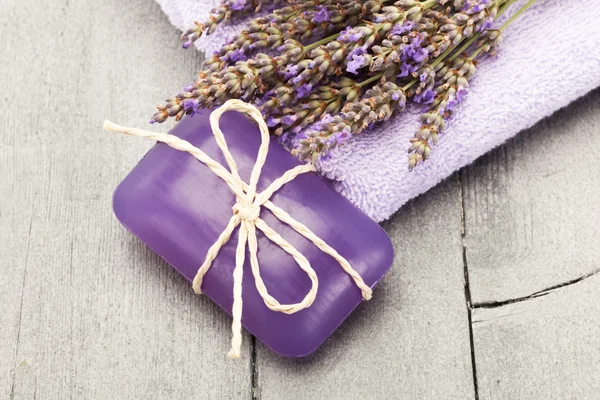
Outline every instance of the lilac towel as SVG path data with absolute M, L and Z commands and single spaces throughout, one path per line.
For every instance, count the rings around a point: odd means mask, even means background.
M 319 166 L 324 175 L 335 180 L 336 189 L 378 222 L 386 219 L 410 199 L 426 191 L 457 170 L 541 119 L 600 85 L 600 8 L 597 0 L 538 0 L 538 3 L 507 29 L 502 48 L 497 58 L 482 61 L 472 82 L 468 98 L 459 106 L 455 117 L 437 145 L 432 148 L 431 158 L 412 172 L 407 171 L 407 151 L 409 140 L 419 125 L 418 118 L 419 110 L 412 108 L 372 131 L 361 134 L 333 154 L 331 158 Z M 209 10 L 220 0 L 157 0 L 174 25 L 182 30 L 191 26 L 194 20 L 204 20 Z M 200 40 L 198 47 L 209 54 L 239 29 L 239 25 L 223 26 L 220 33 Z

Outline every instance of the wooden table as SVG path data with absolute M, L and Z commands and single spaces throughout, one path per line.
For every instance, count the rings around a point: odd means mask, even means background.
M 446 180 L 435 189 L 407 204 L 384 226 L 392 238 L 398 255 L 393 269 L 376 291 L 373 301 L 363 304 L 317 353 L 304 360 L 281 359 L 245 335 L 242 361 L 232 362 L 224 357 L 229 341 L 230 319 L 207 299 L 195 296 L 186 281 L 118 224 L 111 211 L 111 192 L 152 143 L 108 135 L 100 129 L 105 117 L 130 126 L 145 126 L 153 106 L 182 87 L 201 68 L 198 52 L 181 50 L 178 35 L 153 1 L 2 1 L 0 8 L 0 105 L 0 306 L 0 399 L 182 399 L 478 399 L 600 399 L 600 114 L 600 90 L 588 95 Z

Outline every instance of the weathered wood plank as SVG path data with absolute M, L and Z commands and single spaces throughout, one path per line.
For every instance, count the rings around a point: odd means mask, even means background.
M 263 400 L 321 398 L 325 399 L 370 398 L 387 399 L 396 398 L 419 399 L 474 399 L 468 324 L 464 290 L 461 236 L 460 232 L 461 218 L 456 177 L 452 177 L 439 187 L 405 206 L 385 227 L 393 241 L 396 252 L 395 264 L 376 291 L 372 300 L 361 305 L 323 347 L 306 359 L 292 360 L 279 358 L 261 344 L 257 344 L 258 393 Z
M 600 274 L 595 274 L 576 283 L 546 292 L 543 296 L 494 308 L 476 308 L 473 312 L 473 326 L 480 399 L 533 399 L 598 399 L 600 392 L 600 305 L 597 298 L 600 291 Z
M 466 245 L 471 286 L 474 302 L 502 301 L 522 297 L 600 269 L 600 213 L 596 212 L 600 195 L 600 187 L 597 176 L 600 168 L 600 91 L 599 89 L 511 140 L 504 146 L 492 152 L 467 169 L 465 175 Z
M 104 118 L 135 126 L 144 126 L 153 110 L 150 106 L 181 87 L 201 67 L 198 53 L 181 51 L 177 34 L 153 2 L 141 0 L 126 2 L 112 0 L 103 2 L 4 2 L 0 15 L 2 60 L 0 101 L 5 111 L 0 120 L 0 167 L 4 176 L 0 181 L 0 242 L 9 244 L 1 249 L 0 298 L 4 309 L 0 315 L 0 398 L 45 398 L 248 398 L 251 389 L 250 362 L 232 363 L 224 357 L 229 344 L 230 319 L 207 300 L 194 296 L 187 282 L 121 227 L 111 213 L 111 194 L 118 183 L 152 144 L 107 134 L 100 129 Z M 250 340 L 243 356 L 249 361 Z M 154 127 L 164 131 L 168 126 Z

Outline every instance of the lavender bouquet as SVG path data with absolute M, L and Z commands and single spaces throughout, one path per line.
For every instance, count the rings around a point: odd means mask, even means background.
M 421 126 L 407 145 L 410 169 L 427 159 L 455 108 L 466 96 L 470 80 L 476 71 L 477 58 L 495 53 L 507 26 L 536 1 L 530 0 L 499 26 L 498 20 L 516 0 L 367 0 L 225 0 L 213 11 L 208 21 L 196 24 L 182 35 L 185 49 L 201 36 L 213 34 L 218 24 L 253 13 L 263 14 L 248 23 L 247 27 L 207 60 L 196 81 L 159 107 L 150 122 L 162 122 L 172 116 L 178 120 L 203 108 L 219 105 L 231 98 L 240 98 L 260 108 L 273 132 L 288 149 L 301 159 L 316 162 L 351 137 L 403 110 L 409 100 L 424 105 Z

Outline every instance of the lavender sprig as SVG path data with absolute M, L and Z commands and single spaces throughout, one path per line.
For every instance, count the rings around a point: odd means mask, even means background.
M 439 136 L 442 132 L 447 122 L 452 116 L 454 110 L 459 103 L 464 100 L 468 90 L 468 83 L 477 69 L 474 61 L 465 57 L 458 57 L 449 67 L 440 63 L 441 68 L 435 74 L 438 79 L 435 89 L 428 89 L 415 96 L 414 100 L 419 103 L 432 104 L 429 108 L 421 117 L 421 127 L 410 141 L 411 145 L 409 149 L 409 169 L 413 169 L 417 164 L 429 158 L 431 150 L 431 144 L 437 144 Z
M 427 159 L 459 103 L 463 101 L 476 68 L 477 59 L 487 54 L 495 54 L 502 38 L 502 31 L 536 1 L 530 0 L 501 26 L 496 27 L 499 18 L 515 0 L 272 0 L 223 0 L 222 4 L 213 11 L 209 19 L 184 33 L 184 47 L 188 47 L 203 34 L 212 34 L 219 23 L 268 7 L 270 14 L 252 19 L 246 28 L 205 62 L 205 70 L 200 72 L 195 82 L 160 106 L 150 122 L 162 122 L 171 117 L 178 120 L 199 110 L 221 104 L 231 98 L 241 98 L 260 107 L 273 133 L 280 135 L 297 157 L 315 162 L 346 142 L 351 136 L 359 133 L 403 110 L 409 100 L 424 105 L 426 109 L 421 117 L 421 126 L 409 143 L 409 169 Z

